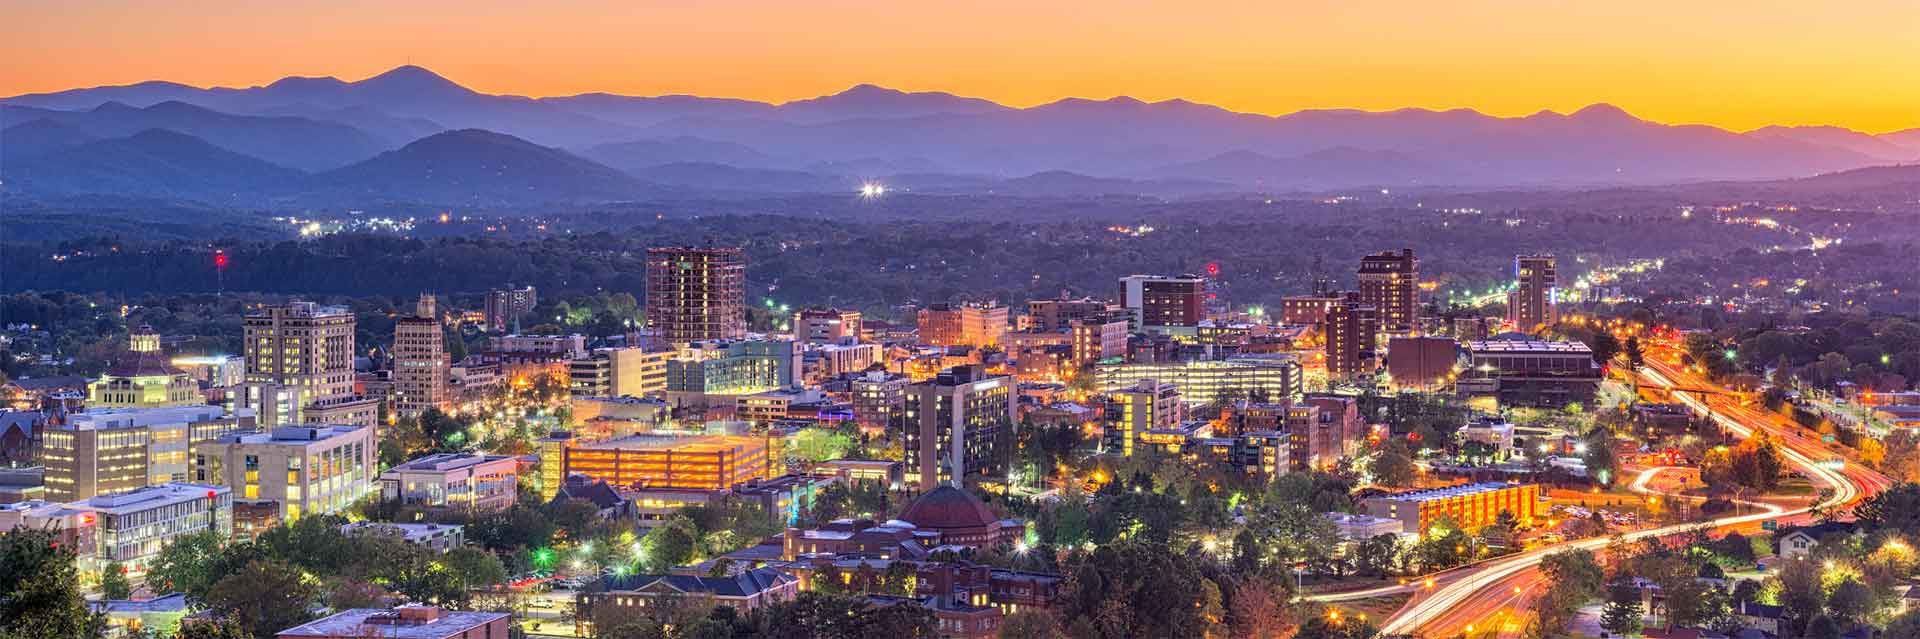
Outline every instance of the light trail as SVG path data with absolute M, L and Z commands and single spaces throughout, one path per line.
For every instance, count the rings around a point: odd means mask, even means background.
M 1603 537 L 1571 541 L 1528 551 L 1482 564 L 1478 569 L 1435 590 L 1425 599 L 1411 602 L 1385 621 L 1379 630 L 1382 635 L 1414 635 L 1423 619 L 1434 619 L 1471 598 L 1477 593 L 1511 576 L 1540 564 L 1547 555 L 1572 549 L 1603 550 L 1614 538 Z M 1825 468 L 1814 459 L 1789 444 L 1777 448 L 1788 461 L 1810 477 L 1832 489 L 1833 494 L 1817 506 L 1829 508 L 1848 503 L 1861 495 L 1861 487 L 1839 472 Z M 1765 512 L 1725 517 L 1704 522 L 1673 525 L 1622 534 L 1618 537 L 1629 541 L 1685 533 L 1704 526 L 1715 528 L 1736 526 L 1804 514 L 1815 507 L 1809 506 L 1790 509 L 1769 505 Z M 1704 402 L 1681 390 L 1672 395 L 1695 412 L 1707 415 L 1716 423 L 1742 437 L 1751 437 L 1759 424 L 1751 427 L 1721 413 L 1715 412 Z M 1657 370 L 1652 361 L 1650 366 L 1641 373 L 1662 386 L 1679 386 Z M 1368 591 L 1341 593 L 1342 599 L 1308 598 L 1319 601 L 1347 600 Z M 1384 595 L 1401 591 L 1406 587 L 1397 586 L 1373 590 Z M 1803 440 L 1795 438 L 1791 442 L 1804 444 Z

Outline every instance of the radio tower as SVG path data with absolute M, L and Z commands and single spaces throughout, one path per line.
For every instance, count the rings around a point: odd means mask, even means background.
M 224 251 L 217 249 L 214 256 L 214 265 L 216 269 L 217 279 L 217 296 L 223 295 L 224 291 L 224 271 L 228 264 L 228 258 Z

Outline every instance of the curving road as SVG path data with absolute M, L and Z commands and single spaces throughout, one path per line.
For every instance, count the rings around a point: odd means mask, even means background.
M 1499 628 L 1499 635 L 1513 630 L 1502 618 L 1542 582 L 1535 568 L 1548 554 L 1573 549 L 1602 550 L 1612 539 L 1604 537 L 1570 541 L 1488 561 L 1433 581 L 1434 585 L 1394 586 L 1310 597 L 1314 601 L 1343 601 L 1408 591 L 1419 587 L 1414 598 L 1380 626 L 1382 635 L 1413 635 L 1431 626 L 1451 631 L 1481 624 L 1480 628 Z M 1776 416 L 1730 402 L 1713 405 L 1691 393 L 1675 392 L 1675 400 L 1712 419 L 1727 430 L 1745 438 L 1760 430 L 1773 438 L 1787 462 L 1833 493 L 1818 505 L 1827 508 L 1843 507 L 1889 486 L 1887 479 L 1854 463 L 1836 471 L 1820 463 L 1835 456 L 1824 444 L 1802 437 Z M 1626 533 L 1620 537 L 1634 540 L 1685 533 L 1702 526 L 1717 528 L 1742 526 L 1805 515 L 1811 507 L 1786 508 L 1769 505 L 1759 512 Z M 1706 380 L 1692 379 L 1667 364 L 1650 360 L 1640 375 L 1657 386 L 1705 388 Z

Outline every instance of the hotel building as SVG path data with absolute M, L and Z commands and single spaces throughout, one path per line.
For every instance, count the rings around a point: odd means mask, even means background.
M 969 474 L 984 474 L 996 471 L 988 466 L 993 457 L 995 441 L 1001 431 L 1017 427 L 1015 382 L 1009 377 L 988 375 L 978 364 L 949 368 L 932 379 L 908 387 L 903 423 L 905 461 L 911 480 L 916 481 L 920 490 L 926 491 L 946 482 L 958 483 Z
M 445 410 L 452 402 L 449 390 L 449 357 L 444 344 L 444 329 L 439 318 L 436 301 L 433 296 L 422 294 L 417 303 L 414 316 L 397 319 L 392 349 L 393 357 L 392 379 L 394 384 L 396 412 L 403 417 L 412 417 L 431 409 Z

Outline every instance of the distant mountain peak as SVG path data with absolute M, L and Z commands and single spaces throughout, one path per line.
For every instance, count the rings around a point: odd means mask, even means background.
M 423 67 L 412 65 L 404 65 L 353 84 L 383 92 L 420 95 L 442 93 L 474 94 L 473 91 Z
M 1612 104 L 1602 102 L 1589 105 L 1569 114 L 1569 118 L 1578 120 L 1595 121 L 1638 121 L 1639 119 L 1621 108 Z

